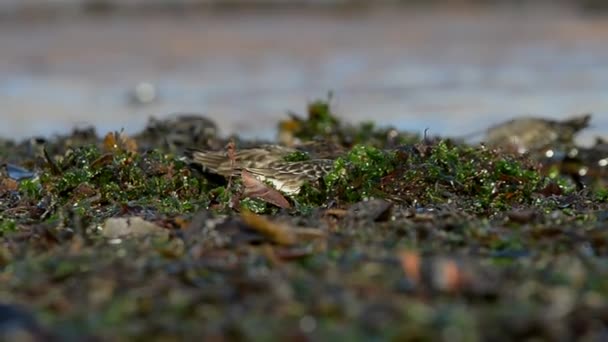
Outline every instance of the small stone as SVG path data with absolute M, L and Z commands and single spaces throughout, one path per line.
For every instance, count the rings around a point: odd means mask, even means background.
M 128 218 L 110 218 L 106 220 L 102 227 L 102 236 L 112 239 L 124 237 L 137 237 L 149 235 L 153 235 L 168 236 L 168 231 L 165 229 L 153 223 L 146 221 L 139 217 L 132 217 Z

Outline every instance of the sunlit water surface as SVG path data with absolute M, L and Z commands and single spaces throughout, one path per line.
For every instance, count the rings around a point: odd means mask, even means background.
M 514 116 L 531 114 L 557 118 L 588 111 L 594 113 L 593 127 L 582 135 L 582 143 L 589 143 L 597 135 L 608 134 L 608 18 L 583 16 L 572 12 L 537 10 L 416 11 L 380 9 L 366 12 L 334 13 L 306 12 L 209 14 L 184 16 L 119 16 L 66 18 L 48 21 L 6 21 L 0 23 L 0 117 L 0 136 L 15 138 L 68 132 L 75 125 L 96 124 L 100 133 L 123 128 L 130 133 L 142 128 L 150 115 L 159 117 L 180 111 L 204 113 L 216 121 L 225 134 L 235 132 L 250 137 L 274 138 L 277 121 L 289 110 L 304 112 L 307 101 L 325 97 L 329 90 L 333 91 L 335 109 L 343 118 L 353 121 L 370 120 L 408 130 L 421 131 L 428 127 L 433 134 L 465 135 Z M 154 91 L 151 102 L 141 103 L 133 99 L 134 88 L 149 83 Z

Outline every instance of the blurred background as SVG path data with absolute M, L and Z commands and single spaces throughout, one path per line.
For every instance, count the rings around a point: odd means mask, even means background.
M 46 136 L 70 131 L 73 126 L 95 125 L 101 134 L 111 130 L 140 131 L 151 115 L 159 118 L 177 112 L 203 113 L 218 123 L 222 134 L 237 133 L 247 137 L 274 138 L 276 123 L 287 111 L 304 112 L 306 103 L 333 92 L 335 111 L 348 121 L 368 120 L 420 132 L 429 127 L 431 134 L 464 135 L 516 116 L 533 115 L 560 118 L 583 112 L 594 112 L 593 127 L 582 136 L 583 143 L 590 143 L 596 135 L 608 135 L 608 1 L 501 1 L 257 0 L 0 0 L 0 137 L 19 139 L 34 135 Z

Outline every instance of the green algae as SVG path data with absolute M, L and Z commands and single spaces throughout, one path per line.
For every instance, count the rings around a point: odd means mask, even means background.
M 0 215 L 0 235 L 7 233 L 13 232 L 17 231 L 17 224 L 15 220 L 13 219 L 8 219 L 2 218 Z
M 394 146 L 401 144 L 414 143 L 420 139 L 419 134 L 408 132 L 402 132 L 392 127 L 379 127 L 375 123 L 368 121 L 357 124 L 346 124 L 342 122 L 334 111 L 331 104 L 331 93 L 326 100 L 317 100 L 310 103 L 307 108 L 307 116 L 303 118 L 293 115 L 292 120 L 284 121 L 279 126 L 280 131 L 283 126 L 287 126 L 286 130 L 302 141 L 324 140 L 328 142 L 337 143 L 344 146 L 351 147 L 358 144 L 363 144 L 379 148 L 387 147 L 387 145 Z
M 439 141 L 438 143 L 421 147 L 413 147 L 406 151 L 401 151 L 402 161 L 390 178 L 391 184 L 389 192 L 393 197 L 397 196 L 405 200 L 423 204 L 452 202 L 457 197 L 463 208 L 478 210 L 493 209 L 504 210 L 515 204 L 522 203 L 531 204 L 541 183 L 542 176 L 532 162 L 504 154 L 498 154 L 483 147 L 451 146 L 447 141 Z
M 352 203 L 368 198 L 386 198 L 397 201 L 425 204 L 450 202 L 457 196 L 461 206 L 473 211 L 486 210 L 507 210 L 515 204 L 531 204 L 537 197 L 542 185 L 547 183 L 547 179 L 542 176 L 537 168 L 531 161 L 507 155 L 500 155 L 483 147 L 452 146 L 447 141 L 440 141 L 435 144 L 424 146 L 425 153 L 419 153 L 417 145 L 406 145 L 396 150 L 382 150 L 366 145 L 357 145 L 342 157 L 335 159 L 333 170 L 323 178 L 323 189 L 307 187 L 302 190 L 299 198 L 301 202 L 316 205 L 326 203 L 329 198 L 346 203 Z M 559 186 L 567 190 L 565 185 Z
M 308 106 L 308 115 L 309 119 L 304 126 L 302 130 L 302 137 L 314 138 L 317 135 L 327 135 L 338 131 L 341 124 L 340 121 L 332 110 L 330 102 L 331 102 L 331 95 L 329 95 L 327 101 L 319 100 L 311 102 Z
M 31 179 L 26 179 L 19 182 L 19 187 L 18 189 L 20 193 L 30 199 L 35 200 L 40 199 L 42 192 L 42 186 L 38 177 Z
M 333 168 L 322 180 L 319 185 L 305 184 L 300 190 L 299 194 L 294 198 L 298 212 L 302 213 L 309 212 L 315 207 L 323 206 L 330 201 L 336 201 L 346 203 L 353 203 L 366 198 L 385 196 L 381 188 L 382 177 L 388 174 L 394 169 L 396 161 L 394 152 L 383 151 L 372 146 L 357 145 L 343 156 L 337 158 L 334 162 Z
M 111 153 L 103 153 L 95 144 L 67 150 L 56 162 L 61 174 L 44 173 L 37 179 L 21 181 L 19 190 L 22 194 L 33 199 L 39 198 L 42 192 L 63 207 L 82 215 L 90 215 L 95 208 L 111 206 L 135 206 L 139 205 L 153 207 L 159 214 L 182 214 L 195 211 L 208 206 L 207 184 L 203 179 L 194 176 L 184 163 L 155 151 L 143 154 L 134 153 L 122 150 L 117 150 Z
M 292 162 L 305 161 L 310 160 L 310 157 L 308 153 L 300 151 L 296 151 L 286 155 L 283 159 L 284 161 L 288 162 Z
M 582 189 L 559 167 L 545 166 L 527 156 L 516 156 L 481 146 L 457 144 L 445 139 L 412 139 L 402 134 L 391 140 L 395 131 L 368 123 L 349 126 L 336 119 L 328 102 L 311 103 L 309 116 L 303 140 L 331 135 L 347 151 L 336 159 L 332 171 L 317 184 L 306 184 L 291 200 L 295 208 L 282 210 L 258 199 L 243 198 L 242 180 L 236 178 L 222 184 L 194 172 L 179 159 L 155 150 L 134 152 L 91 145 L 47 148 L 52 153 L 43 166 L 24 157 L 21 165 L 31 165 L 39 176 L 6 185 L 0 193 L 0 283 L 0 298 L 11 303 L 22 303 L 37 313 L 43 324 L 63 339 L 202 339 L 225 338 L 255 340 L 281 339 L 426 340 L 459 337 L 464 340 L 571 339 L 598 334 L 604 329 L 597 319 L 606 311 L 608 269 L 607 192 L 600 181 Z M 324 236 L 318 241 L 301 240 L 293 246 L 278 246 L 246 227 L 238 215 L 241 209 L 270 216 L 293 228 L 318 229 Z M 99 228 L 107 218 L 138 216 L 167 230 L 168 237 L 103 238 Z M 379 215 L 372 207 L 372 198 L 383 198 L 391 204 L 386 215 Z M 288 161 L 310 157 L 304 152 L 288 156 Z
M 333 169 L 329 174 L 324 177 L 325 184 L 330 191 L 334 193 L 337 198 L 350 202 L 355 202 L 381 193 L 380 184 L 382 177 L 386 175 L 394 169 L 395 165 L 395 158 L 393 153 L 382 151 L 371 146 L 357 145 L 343 157 L 339 157 L 334 163 Z
M 269 209 L 269 204 L 259 199 L 249 198 L 245 198 L 240 201 L 241 209 L 242 211 L 243 209 L 257 214 L 261 214 L 268 213 Z
M 595 199 L 601 202 L 608 202 L 608 189 L 599 189 L 595 192 Z

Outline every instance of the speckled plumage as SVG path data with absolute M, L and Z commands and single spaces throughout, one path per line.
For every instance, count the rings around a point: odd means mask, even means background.
M 186 156 L 192 164 L 201 166 L 204 171 L 227 177 L 234 176 L 240 176 L 242 170 L 246 170 L 261 181 L 269 182 L 278 190 L 288 194 L 297 194 L 304 183 L 317 181 L 329 172 L 333 165 L 333 160 L 327 159 L 315 159 L 290 162 L 283 160 L 287 155 L 296 151 L 295 149 L 273 145 L 267 145 L 256 148 L 237 150 L 234 161 L 230 160 L 226 151 L 205 151 L 190 149 L 186 151 Z

